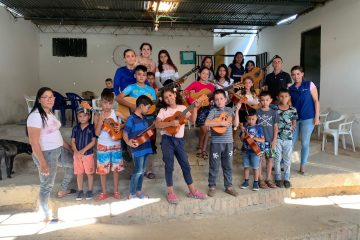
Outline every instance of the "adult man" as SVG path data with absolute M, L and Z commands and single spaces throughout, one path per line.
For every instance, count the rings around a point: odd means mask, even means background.
M 280 90 L 284 88 L 288 88 L 292 83 L 292 81 L 290 75 L 286 72 L 282 71 L 283 66 L 283 62 L 281 57 L 279 55 L 275 55 L 272 62 L 273 72 L 267 75 L 266 76 L 264 85 L 263 90 L 269 91 L 273 100 L 273 104 L 275 100 L 276 103 L 277 101 L 277 96 Z

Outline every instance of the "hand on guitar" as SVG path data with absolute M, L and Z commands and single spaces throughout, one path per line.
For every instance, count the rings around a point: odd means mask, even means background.
M 227 127 L 232 124 L 228 121 L 224 120 L 219 123 L 221 125 L 219 126 Z
M 129 139 L 129 141 L 127 143 L 130 147 L 135 148 L 139 146 L 139 145 L 135 139 Z
M 178 120 L 174 120 L 170 122 L 169 123 L 171 127 L 176 127 L 180 126 L 180 124 Z
M 236 107 L 236 111 L 239 111 L 241 107 L 242 103 L 241 101 L 238 101 L 235 106 Z

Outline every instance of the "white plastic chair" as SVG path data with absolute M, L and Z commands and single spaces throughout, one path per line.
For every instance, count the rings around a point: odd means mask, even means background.
M 327 118 L 329 114 L 329 112 L 325 112 L 327 113 L 320 113 L 319 119 L 320 117 L 320 122 L 318 126 L 317 127 L 317 133 L 319 139 L 320 137 L 321 131 L 323 130 L 325 122 L 327 121 Z
M 350 135 L 350 136 L 352 143 L 353 150 L 355 153 L 355 147 L 353 138 L 352 133 L 352 125 L 354 121 L 352 120 L 348 114 L 343 114 L 337 119 L 325 122 L 324 127 L 322 143 L 322 151 L 324 151 L 325 144 L 327 135 L 329 135 L 333 136 L 334 140 L 334 155 L 338 155 L 338 148 L 339 138 L 342 134 L 342 144 L 344 149 L 346 149 L 345 139 L 345 135 Z M 332 123 L 339 123 L 338 128 L 330 128 L 330 124 L 334 124 Z
M 31 97 L 27 95 L 24 95 L 24 97 L 26 101 L 28 112 L 29 114 L 34 106 L 35 102 L 35 97 Z

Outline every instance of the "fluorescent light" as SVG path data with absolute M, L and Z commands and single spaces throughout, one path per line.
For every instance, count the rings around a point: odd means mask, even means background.
M 11 8 L 7 8 L 8 10 L 9 11 L 14 14 L 18 16 L 18 17 L 22 17 L 24 16 L 15 10 Z
M 250 38 L 248 43 L 243 53 L 243 55 L 247 55 L 255 39 L 256 35 L 257 34 L 253 34 Z
M 294 15 L 289 17 L 278 22 L 277 21 L 277 25 L 288 23 L 289 23 L 296 19 L 297 15 L 297 14 Z
M 177 2 L 172 2 L 160 1 L 158 9 L 158 12 L 169 12 L 175 10 L 178 6 L 179 3 Z M 146 1 L 145 0 L 144 5 L 145 10 L 152 11 L 156 11 L 158 2 Z

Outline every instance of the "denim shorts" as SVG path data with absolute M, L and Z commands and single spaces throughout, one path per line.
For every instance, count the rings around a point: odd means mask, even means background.
M 257 169 L 259 168 L 260 156 L 256 155 L 254 152 L 250 151 L 247 151 L 243 153 L 243 167 L 245 168 L 252 167 L 253 169 Z
M 276 158 L 276 149 L 272 149 L 270 145 L 270 142 L 265 142 L 264 145 L 264 152 L 263 156 L 266 158 L 274 158 L 272 159 Z

